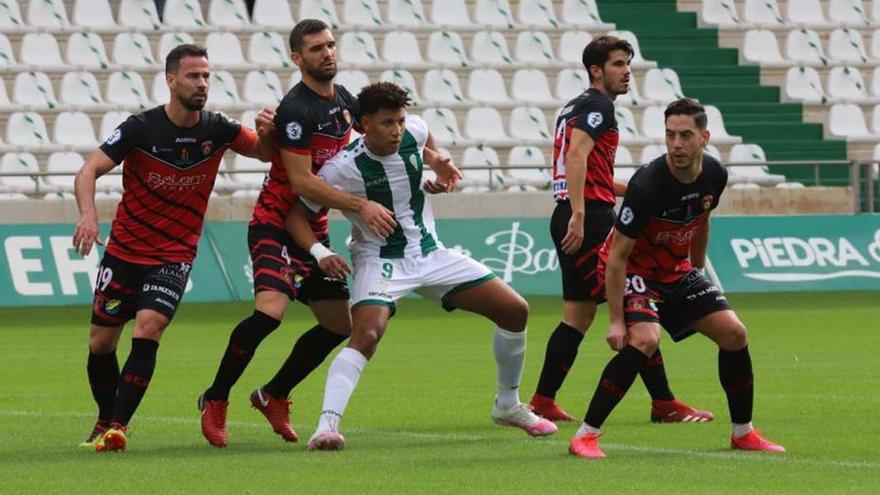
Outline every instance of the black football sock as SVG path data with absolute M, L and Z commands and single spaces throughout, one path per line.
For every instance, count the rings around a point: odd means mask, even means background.
M 579 346 L 584 336 L 581 332 L 561 321 L 550 337 L 547 344 L 544 362 L 537 388 L 537 393 L 545 397 L 554 398 L 564 381 L 577 356 Z
M 230 337 L 229 342 L 217 372 L 213 383 L 205 393 L 205 400 L 227 400 L 231 389 L 241 376 L 248 365 L 260 343 L 273 331 L 278 328 L 281 322 L 260 311 L 254 311 L 253 314 L 241 321 L 235 328 Z
M 599 429 L 615 407 L 624 396 L 649 358 L 636 348 L 628 345 L 622 350 L 606 365 L 585 417 L 584 421 L 589 425 Z
M 301 335 L 295 344 L 289 356 L 277 373 L 263 388 L 264 392 L 276 398 L 284 398 L 288 397 L 292 389 L 304 379 L 325 360 L 329 353 L 349 337 L 337 334 L 319 325 L 316 325 Z
M 659 347 L 657 350 L 646 363 L 645 367 L 641 370 L 640 375 L 653 401 L 654 400 L 672 401 L 675 397 L 670 389 L 665 369 L 663 358 Z
M 87 366 L 87 370 L 91 391 L 94 399 L 98 406 L 98 419 L 108 421 L 112 418 L 120 372 L 115 348 L 112 352 L 105 354 L 95 354 L 90 349 Z
M 157 353 L 159 342 L 152 340 L 133 337 L 131 351 L 121 372 L 113 415 L 113 422 L 124 426 L 128 424 L 144 395 L 148 387 L 155 369 Z
M 752 420 L 753 402 L 753 377 L 752 366 L 749 352 L 747 346 L 737 351 L 729 351 L 719 350 L 718 360 L 720 380 L 727 396 L 730 415 L 733 423 L 742 424 L 748 423 Z

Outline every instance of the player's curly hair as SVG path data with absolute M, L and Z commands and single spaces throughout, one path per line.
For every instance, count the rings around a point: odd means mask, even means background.
M 381 110 L 397 110 L 408 107 L 412 102 L 408 92 L 396 84 L 389 82 L 378 82 L 369 85 L 363 88 L 358 95 L 358 102 L 359 110 L 362 115 L 374 114 Z
M 696 127 L 701 131 L 707 128 L 708 121 L 705 109 L 699 102 L 692 98 L 684 97 L 674 101 L 668 105 L 664 112 L 664 120 L 674 115 L 685 115 L 692 116 Z
M 634 55 L 634 50 L 631 44 L 624 39 L 613 36 L 606 35 L 594 38 L 591 42 L 587 44 L 582 53 L 582 62 L 592 83 L 593 77 L 590 71 L 590 67 L 596 65 L 603 69 L 605 64 L 609 60 L 611 51 L 620 50 L 628 54 L 630 60 Z
M 176 74 L 180 67 L 180 62 L 183 57 L 201 57 L 208 58 L 208 54 L 207 49 L 201 46 L 193 44 L 182 44 L 173 48 L 166 57 L 165 72 L 167 74 Z

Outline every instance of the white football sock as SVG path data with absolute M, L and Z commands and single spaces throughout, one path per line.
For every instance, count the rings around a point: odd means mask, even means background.
M 733 435 L 736 438 L 740 438 L 746 435 L 754 429 L 751 422 L 743 424 L 732 423 Z
M 520 403 L 518 391 L 522 375 L 526 340 L 526 332 L 512 332 L 496 326 L 493 338 L 493 350 L 498 370 L 497 377 L 497 389 L 496 404 L 499 409 L 508 409 Z
M 358 351 L 346 346 L 333 360 L 329 368 L 325 388 L 322 411 L 317 431 L 338 431 L 342 416 L 367 362 L 367 358 Z
M 578 430 L 575 435 L 575 439 L 576 438 L 589 434 L 597 435 L 596 434 L 600 433 L 600 429 L 591 426 L 584 421 Z

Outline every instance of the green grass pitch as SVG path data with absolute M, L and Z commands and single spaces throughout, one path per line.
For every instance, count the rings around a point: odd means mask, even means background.
M 459 312 L 448 314 L 423 300 L 405 300 L 359 385 L 341 426 L 349 441 L 344 452 L 306 452 L 305 441 L 313 431 L 320 408 L 327 362 L 293 392 L 293 421 L 302 441 L 286 445 L 250 407 L 246 396 L 274 373 L 312 317 L 301 305 L 292 306 L 285 324 L 265 341 L 233 393 L 229 414 L 230 447 L 211 449 L 200 435 L 196 398 L 211 380 L 233 325 L 252 310 L 249 304 L 184 304 L 160 346 L 158 367 L 148 394 L 134 418 L 127 452 L 99 455 L 76 447 L 92 426 L 94 410 L 85 375 L 88 308 L 0 309 L 0 493 L 427 493 L 818 493 L 878 493 L 880 482 L 880 306 L 872 293 L 739 295 L 730 298 L 749 329 L 756 379 L 755 425 L 789 449 L 784 456 L 729 451 L 729 419 L 717 376 L 715 347 L 705 338 L 694 337 L 676 345 L 665 339 L 663 347 L 672 388 L 681 399 L 716 412 L 716 423 L 697 425 L 654 425 L 649 420 L 649 398 L 639 381 L 606 424 L 603 443 L 608 459 L 590 462 L 570 457 L 565 450 L 577 424 L 562 424 L 557 436 L 533 440 L 518 430 L 494 426 L 489 417 L 494 385 L 490 322 Z M 605 311 L 581 346 L 578 360 L 559 396 L 561 404 L 576 416 L 582 415 L 602 368 L 612 354 L 604 343 Z M 533 298 L 522 399 L 527 401 L 534 390 L 548 335 L 559 319 L 561 304 L 557 298 Z M 127 356 L 130 335 L 127 330 L 120 348 L 120 362 Z

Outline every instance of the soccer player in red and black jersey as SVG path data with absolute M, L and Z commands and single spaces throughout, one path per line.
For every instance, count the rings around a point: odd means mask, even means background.
M 657 349 L 662 326 L 676 342 L 698 332 L 713 340 L 719 347 L 718 362 L 720 381 L 726 393 L 733 427 L 731 448 L 784 453 L 784 448 L 763 438 L 752 428 L 753 376 L 745 328 L 720 291 L 700 271 L 705 265 L 709 234 L 709 215 L 717 206 L 728 179 L 727 171 L 718 161 L 703 153 L 709 139 L 705 109 L 693 100 L 686 98 L 670 103 L 665 112 L 667 153 L 641 168 L 631 179 L 611 236 L 603 244 L 599 269 L 606 290 L 610 319 L 607 342 L 618 353 L 605 367 L 583 423 L 570 444 L 569 453 L 586 458 L 605 457 L 598 444 L 599 428 Z
M 193 45 L 179 45 L 166 58 L 166 79 L 171 95 L 169 103 L 130 117 L 90 156 L 77 175 L 75 188 L 80 217 L 73 236 L 73 244 L 81 254 L 87 255 L 98 240 L 98 224 L 94 199 L 96 178 L 106 173 L 123 161 L 123 191 L 97 278 L 91 323 L 90 351 L 87 369 L 93 396 L 99 407 L 98 420 L 84 446 L 93 446 L 98 450 L 124 450 L 128 423 L 145 393 L 155 368 L 157 351 L 161 335 L 172 319 L 184 293 L 200 236 L 208 202 L 223 154 L 227 150 L 269 161 L 271 157 L 271 141 L 263 141 L 251 130 L 219 114 L 202 110 L 207 100 L 210 74 L 206 49 Z M 120 374 L 116 349 L 123 325 L 135 318 L 130 354 Z M 263 133 L 272 132 L 271 112 L 265 111 L 258 118 L 258 126 Z
M 356 100 L 345 88 L 333 83 L 336 73 L 336 42 L 327 25 L 319 20 L 305 19 L 293 28 L 289 39 L 292 61 L 301 69 L 302 81 L 291 89 L 280 103 L 274 120 L 277 144 L 270 173 L 256 204 L 248 235 L 254 274 L 255 311 L 239 323 L 233 331 L 213 383 L 200 398 L 203 434 L 212 446 L 222 447 L 228 444 L 226 417 L 229 392 L 244 371 L 261 341 L 280 325 L 289 301 L 295 299 L 307 304 L 318 321 L 296 341 L 288 358 L 271 380 L 251 394 L 251 404 L 265 416 L 276 433 L 288 442 L 296 442 L 297 436 L 290 423 L 288 397 L 294 387 L 323 362 L 327 355 L 350 335 L 349 291 L 344 279 L 333 278 L 323 271 L 311 252 L 303 250 L 293 240 L 286 229 L 287 216 L 300 196 L 329 207 L 358 212 L 375 233 L 384 237 L 393 232 L 396 224 L 392 213 L 379 204 L 338 191 L 313 174 L 347 144 L 357 115 Z M 328 221 L 325 212 L 311 220 L 311 227 L 321 245 L 312 247 L 329 249 Z
M 563 318 L 548 341 L 543 368 L 531 403 L 536 413 L 555 421 L 570 421 L 574 419 L 556 403 L 556 395 L 574 362 L 582 339 L 595 317 L 597 305 L 605 299 L 597 274 L 598 251 L 613 226 L 615 196 L 623 196 L 627 186 L 613 180 L 613 168 L 619 137 L 613 99 L 628 91 L 633 50 L 627 41 L 611 36 L 601 36 L 591 41 L 584 49 L 582 59 L 590 79 L 590 88 L 569 102 L 559 112 L 556 125 L 553 161 L 553 191 L 557 204 L 552 216 L 550 228 L 560 264 L 563 289 Z M 696 410 L 676 399 L 669 386 L 659 348 L 641 374 L 652 401 L 651 419 L 658 422 L 711 421 L 713 417 L 709 412 Z

